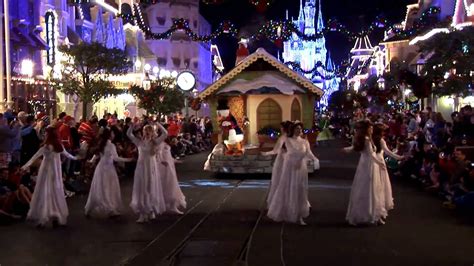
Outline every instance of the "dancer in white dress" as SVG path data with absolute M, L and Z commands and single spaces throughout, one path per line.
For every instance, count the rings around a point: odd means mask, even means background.
M 283 161 L 283 155 L 286 151 L 286 149 L 283 144 L 284 144 L 287 138 L 287 134 L 289 127 L 293 124 L 289 120 L 281 123 L 281 135 L 274 146 L 273 150 L 266 152 L 260 153 L 265 156 L 272 155 L 277 155 L 273 163 L 271 179 L 270 186 L 267 198 L 267 205 L 269 205 L 272 199 L 280 179 Z
M 157 165 L 156 154 L 157 146 L 166 138 L 168 134 L 165 128 L 160 123 L 156 123 L 158 127 L 162 132 L 161 136 L 157 137 L 152 126 L 150 125 L 143 126 L 143 135 L 142 139 L 136 138 L 133 134 L 134 126 L 130 126 L 127 132 L 128 138 L 137 146 L 139 154 L 135 171 L 132 198 L 130 206 L 134 212 L 139 215 L 137 222 L 142 223 L 154 219 L 156 215 L 160 214 L 166 211 L 164 197 Z
M 303 219 L 309 215 L 308 186 L 308 178 L 307 161 L 317 159 L 312 152 L 308 141 L 300 136 L 302 132 L 303 127 L 301 123 L 295 123 L 289 130 L 287 139 L 284 144 L 286 147 L 286 153 L 283 154 L 283 161 L 281 175 L 273 196 L 269 203 L 267 216 L 277 222 L 282 221 L 294 223 L 298 223 L 305 225 Z
M 53 226 L 60 225 L 67 225 L 68 209 L 64 193 L 61 165 L 61 154 L 74 161 L 78 159 L 66 152 L 60 142 L 57 133 L 57 129 L 49 126 L 46 130 L 46 135 L 44 144 L 37 152 L 22 168 L 22 170 L 27 170 L 39 157 L 44 156 L 40 166 L 32 199 L 30 204 L 30 208 L 26 219 L 33 221 L 39 226 L 45 226 L 52 222 Z
M 107 216 L 111 217 L 120 215 L 122 210 L 122 201 L 119 181 L 115 167 L 113 162 L 131 162 L 133 159 L 122 158 L 118 156 L 115 145 L 111 141 L 114 137 L 114 133 L 109 129 L 105 128 L 101 134 L 97 152 L 89 162 L 93 163 L 100 158 L 99 162 L 95 169 L 93 178 L 87 202 L 85 208 L 85 212 L 86 216 L 94 215 L 101 216 Z
M 376 155 L 374 145 L 371 139 L 373 128 L 371 122 L 367 120 L 363 120 L 356 123 L 353 146 L 345 148 L 344 151 L 356 151 L 361 152 L 361 154 L 351 189 L 350 199 L 346 219 L 351 225 L 368 224 L 375 224 L 380 222 L 385 212 L 384 194 L 380 174 L 381 170 L 386 169 L 385 162 Z
M 178 209 L 181 208 L 186 209 L 186 204 L 185 197 L 180 188 L 177 177 L 175 166 L 175 159 L 172 157 L 170 147 L 167 143 L 163 141 L 158 145 L 157 150 L 157 164 L 159 171 L 161 184 L 163 191 L 166 208 L 166 211 L 175 212 L 173 213 L 181 214 L 184 213 Z
M 382 215 L 380 223 L 384 224 L 385 220 L 388 215 L 388 211 L 393 209 L 394 207 L 390 177 L 387 170 L 386 166 L 381 168 L 380 169 L 380 175 L 379 175 L 382 188 L 383 196 L 379 198 L 383 201 L 384 211 Z M 397 160 L 401 160 L 405 157 L 396 154 L 389 150 L 384 139 L 383 138 L 383 134 L 386 128 L 384 124 L 377 123 L 375 124 L 372 136 L 372 140 L 375 146 L 376 150 L 376 156 L 385 163 L 384 157 L 384 153 L 393 158 Z

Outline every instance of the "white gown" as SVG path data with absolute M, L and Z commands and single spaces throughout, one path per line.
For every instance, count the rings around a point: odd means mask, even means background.
M 157 164 L 159 171 L 161 184 L 163 191 L 164 199 L 167 211 L 175 211 L 181 208 L 186 208 L 186 204 L 185 197 L 180 188 L 177 177 L 175 166 L 175 161 L 171 154 L 170 146 L 167 143 L 163 142 L 158 145 L 157 152 Z M 168 163 L 164 166 L 163 162 Z
M 150 140 L 143 140 L 136 138 L 133 134 L 133 127 L 130 127 L 127 132 L 127 135 L 132 142 L 137 146 L 139 155 L 134 175 L 134 180 L 132 196 L 132 200 L 130 206 L 135 213 L 142 215 L 150 215 L 159 214 L 165 212 L 166 210 L 161 183 L 159 179 L 160 178 L 156 161 L 156 147 L 155 150 Z M 154 140 L 156 144 L 160 144 L 167 136 L 167 132 L 164 132 L 161 136 Z
M 380 169 L 380 173 L 381 181 L 383 189 L 384 196 L 382 199 L 384 202 L 384 204 L 386 212 L 393 209 L 394 208 L 394 204 L 393 200 L 391 183 L 390 181 L 390 177 L 386 168 L 384 169 Z M 403 156 L 400 156 L 396 154 L 389 150 L 384 139 L 381 139 L 381 145 L 382 151 L 376 154 L 379 159 L 384 161 L 385 164 L 384 156 L 384 152 L 389 156 L 397 160 L 399 160 L 403 159 Z M 388 214 L 389 213 L 385 213 L 383 218 L 385 218 Z
M 318 160 L 313 154 L 307 140 L 300 137 L 295 138 L 287 138 L 284 143 L 287 151 L 283 155 L 283 160 L 280 178 L 274 193 L 269 203 L 267 216 L 275 221 L 282 221 L 295 223 L 308 216 L 309 214 L 308 187 L 308 179 L 307 160 Z
M 43 159 L 39 169 L 34 192 L 30 204 L 30 208 L 27 215 L 27 219 L 35 222 L 40 225 L 46 225 L 56 219 L 59 225 L 64 225 L 67 223 L 68 209 L 65 197 L 63 185 L 60 154 L 72 160 L 76 160 L 76 157 L 71 155 L 64 150 L 60 153 L 54 152 L 53 147 L 49 145 L 40 148 L 37 152 L 21 169 L 25 169 L 31 166 L 39 157 L 43 156 Z
M 115 167 L 113 162 L 128 162 L 133 160 L 131 159 L 122 158 L 118 156 L 115 145 L 109 140 L 100 156 L 95 155 L 91 160 L 91 163 L 100 157 L 99 162 L 95 169 L 93 178 L 87 202 L 85 208 L 85 214 L 88 215 L 94 214 L 101 215 L 119 215 L 122 210 L 122 203 L 120 186 L 119 181 Z
M 386 216 L 385 199 L 385 195 L 381 175 L 381 167 L 385 162 L 376 155 L 374 145 L 367 137 L 366 140 L 364 149 L 361 154 L 351 189 L 350 199 L 346 217 L 346 219 L 351 225 L 366 224 L 373 224 L 379 221 L 382 217 Z M 353 149 L 351 146 L 345 149 Z
M 285 142 L 287 138 L 286 134 L 283 134 L 277 141 L 272 151 L 264 152 L 261 154 L 266 156 L 275 154 L 277 155 L 273 163 L 271 179 L 270 186 L 267 199 L 267 205 L 269 205 L 272 199 L 279 182 L 281 175 L 284 154 L 287 150 L 282 149 L 283 145 Z

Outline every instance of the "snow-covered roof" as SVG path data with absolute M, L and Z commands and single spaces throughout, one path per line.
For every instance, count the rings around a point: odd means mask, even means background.
M 316 94 L 320 96 L 324 94 L 323 90 L 312 83 L 310 80 L 291 69 L 286 66 L 286 65 L 270 54 L 263 48 L 259 48 L 256 52 L 253 53 L 244 59 L 235 67 L 230 71 L 214 83 L 208 87 L 199 94 L 199 98 L 204 99 L 210 96 L 215 93 L 223 86 L 229 83 L 240 73 L 246 70 L 250 66 L 259 60 L 263 60 L 275 68 L 279 71 L 302 87 L 306 89 L 310 92 Z

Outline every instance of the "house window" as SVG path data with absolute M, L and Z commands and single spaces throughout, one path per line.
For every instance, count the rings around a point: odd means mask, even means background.
M 292 121 L 299 120 L 301 121 L 301 108 L 298 100 L 295 98 L 292 103 L 291 108 L 291 119 Z
M 271 127 L 275 129 L 279 129 L 282 121 L 282 110 L 280 106 L 277 102 L 272 99 L 268 98 L 261 103 L 260 104 L 257 109 L 257 128 L 260 129 L 266 127 Z
M 162 26 L 166 23 L 166 17 L 158 17 L 156 18 L 159 25 Z

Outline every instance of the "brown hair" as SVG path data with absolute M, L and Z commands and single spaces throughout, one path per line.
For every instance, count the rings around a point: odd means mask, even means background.
M 355 132 L 353 142 L 353 147 L 355 151 L 360 151 L 364 150 L 365 146 L 365 139 L 367 136 L 369 127 L 373 125 L 372 124 L 369 120 L 360 120 L 362 121 L 358 121 L 355 125 Z
M 57 132 L 57 128 L 53 127 L 49 127 L 47 128 L 46 129 L 46 138 L 44 142 L 43 141 L 43 146 L 49 145 L 53 146 L 53 150 L 58 153 L 62 152 L 64 149 L 61 143 L 60 142 Z
M 292 123 L 289 127 L 287 135 L 289 136 L 287 137 L 293 137 L 294 135 L 294 129 L 298 126 L 300 126 L 302 130 L 303 128 L 303 124 L 300 122 L 295 122 L 297 123 Z
M 100 136 L 100 141 L 99 139 L 98 147 L 96 151 L 96 155 L 98 155 L 103 152 L 107 143 L 110 138 L 111 134 L 111 130 L 107 128 L 104 128 Z
M 381 141 L 383 137 L 383 134 L 385 129 L 385 125 L 384 124 L 376 123 L 374 127 L 372 137 L 372 141 L 373 141 L 376 148 L 376 153 L 380 153 L 382 149 L 381 145 Z

